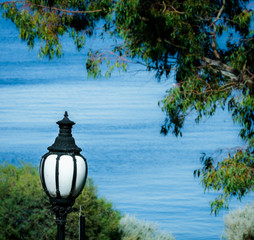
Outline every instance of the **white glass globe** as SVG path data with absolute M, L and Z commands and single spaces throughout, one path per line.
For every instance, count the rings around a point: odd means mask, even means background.
M 46 155 L 42 160 L 40 167 L 40 173 L 43 184 L 46 191 L 51 197 L 56 198 L 56 197 L 60 198 L 77 197 L 83 189 L 86 179 L 87 173 L 87 169 L 86 160 L 80 155 L 75 155 L 69 154 L 59 155 L 55 153 Z

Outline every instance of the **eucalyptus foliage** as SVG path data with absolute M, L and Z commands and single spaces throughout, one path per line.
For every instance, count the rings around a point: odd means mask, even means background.
M 254 33 L 251 27 L 253 20 L 252 2 L 245 0 L 166 0 L 162 1 L 154 0 L 93 0 L 89 1 L 81 0 L 18 0 L 1 3 L 4 18 L 11 19 L 20 31 L 20 37 L 32 48 L 36 40 L 41 41 L 40 55 L 50 58 L 62 56 L 61 36 L 67 34 L 71 36 L 78 49 L 85 47 L 86 38 L 90 36 L 97 36 L 103 39 L 107 36 L 111 36 L 113 44 L 106 49 L 89 50 L 85 65 L 90 76 L 97 77 L 102 75 L 101 64 L 105 63 L 108 68 L 105 75 L 109 76 L 115 67 L 125 70 L 127 62 L 135 62 L 145 65 L 148 71 L 154 71 L 156 78 L 169 77 L 174 78 L 175 86 L 169 90 L 160 105 L 165 114 L 165 121 L 161 129 L 161 133 L 166 135 L 170 132 L 177 136 L 182 136 L 185 119 L 191 112 L 195 113 L 197 124 L 204 117 L 213 116 L 218 107 L 230 111 L 233 121 L 241 126 L 239 134 L 244 142 L 244 147 L 237 148 L 228 153 L 226 157 L 216 160 L 209 157 L 202 158 L 203 167 L 195 172 L 200 178 L 206 190 L 212 189 L 222 192 L 211 204 L 212 211 L 216 213 L 223 207 L 227 207 L 228 201 L 232 196 L 236 196 L 240 199 L 253 189 L 253 144 L 254 102 L 253 98 L 254 90 L 253 78 L 254 68 Z

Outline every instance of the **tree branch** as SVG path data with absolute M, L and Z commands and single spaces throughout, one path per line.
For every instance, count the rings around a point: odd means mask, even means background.
M 225 0 L 223 0 L 223 3 L 216 17 L 213 21 L 211 25 L 213 27 L 210 32 L 213 40 L 212 42 L 212 46 L 214 54 L 217 59 L 220 59 L 220 57 L 216 47 L 216 23 L 220 18 L 224 9 L 225 5 Z
M 213 60 L 209 58 L 205 57 L 203 57 L 202 60 L 207 64 L 211 66 L 214 66 L 218 68 L 223 75 L 229 77 L 233 80 L 238 80 L 239 78 L 240 73 L 239 70 L 232 68 L 227 65 L 223 63 L 219 60 Z M 235 74 L 238 73 L 238 75 Z

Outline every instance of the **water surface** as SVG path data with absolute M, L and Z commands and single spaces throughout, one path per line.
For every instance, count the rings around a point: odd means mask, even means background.
M 229 115 L 219 111 L 215 117 L 204 121 L 199 125 L 195 125 L 192 115 L 186 122 L 182 138 L 177 138 L 172 135 L 165 137 L 160 134 L 160 127 L 164 120 L 164 116 L 157 104 L 164 96 L 166 89 L 172 86 L 173 82 L 169 80 L 158 83 L 151 74 L 144 71 L 136 71 L 138 66 L 131 66 L 127 73 L 115 74 L 109 79 L 88 80 L 85 71 L 85 49 L 82 53 L 77 52 L 69 40 L 65 40 L 65 54 L 62 59 L 49 62 L 45 60 L 38 60 L 37 50 L 28 51 L 25 43 L 20 42 L 17 31 L 10 23 L 0 18 L 0 104 L 0 117 L 1 121 L 0 130 L 0 160 L 15 163 L 22 161 L 38 165 L 41 157 L 53 142 L 58 133 L 58 127 L 55 122 L 62 119 L 64 111 L 68 111 L 70 119 L 78 123 L 73 127 L 73 132 L 77 145 L 83 149 L 82 153 L 88 159 L 89 174 L 98 186 L 99 194 L 114 202 L 115 207 L 125 213 L 133 214 L 142 219 L 157 222 L 161 229 L 172 233 L 180 240 L 196 240 L 219 239 L 223 230 L 223 214 L 228 213 L 223 211 L 216 217 L 210 215 L 209 201 L 216 197 L 215 193 L 204 194 L 198 179 L 193 179 L 193 170 L 200 167 L 199 158 L 203 152 L 211 153 L 221 148 L 228 148 L 242 144 L 238 136 L 239 127 L 233 125 Z M 233 200 L 231 207 L 235 208 L 251 200 L 250 196 L 241 204 Z M 90 47 L 96 45 L 93 41 L 89 41 Z

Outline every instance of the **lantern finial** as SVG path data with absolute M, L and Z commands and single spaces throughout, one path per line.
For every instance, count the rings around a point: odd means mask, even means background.
M 64 118 L 56 123 L 59 125 L 59 134 L 54 143 L 52 146 L 48 147 L 48 150 L 52 152 L 69 152 L 69 153 L 73 152 L 78 153 L 82 151 L 82 149 L 77 146 L 73 137 L 72 136 L 71 130 L 73 125 L 76 123 L 70 120 L 69 120 L 67 111 L 65 111 Z

